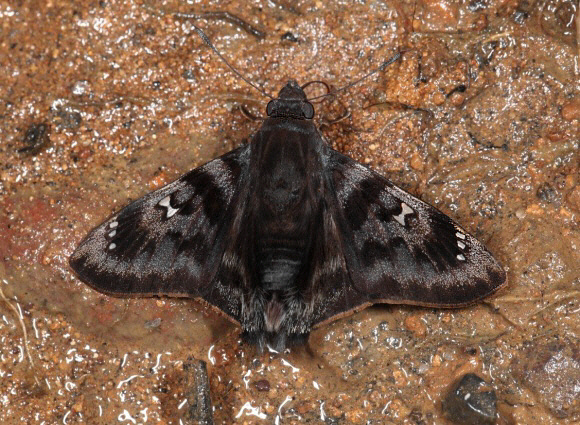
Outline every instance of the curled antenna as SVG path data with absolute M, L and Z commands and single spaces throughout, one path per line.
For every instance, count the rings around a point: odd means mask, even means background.
M 226 59 L 213 44 L 209 38 L 202 29 L 195 25 L 196 24 L 191 23 L 192 26 L 197 33 L 200 37 L 229 68 L 232 72 L 252 87 L 259 91 L 263 95 L 273 100 L 275 98 L 256 85 L 248 79 L 226 60 Z
M 322 95 L 316 96 L 307 100 L 310 101 L 317 100 L 325 97 L 332 96 L 340 92 L 345 91 L 358 84 L 367 78 L 379 72 L 383 71 L 390 65 L 401 58 L 403 52 L 398 52 L 387 60 L 383 62 L 380 66 L 347 85 L 335 90 Z

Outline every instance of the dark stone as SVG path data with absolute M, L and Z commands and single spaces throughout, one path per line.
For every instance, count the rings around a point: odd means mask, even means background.
M 488 5 L 486 0 L 471 0 L 468 4 L 468 10 L 472 12 L 478 12 L 476 11 L 487 9 Z
M 536 196 L 541 200 L 548 203 L 553 203 L 560 200 L 560 196 L 557 189 L 548 183 L 546 182 L 541 184 L 539 188 L 537 189 Z
M 423 413 L 418 410 L 414 410 L 409 414 L 408 418 L 412 425 L 427 425 L 428 423 L 424 418 Z
M 68 108 L 61 108 L 56 111 L 56 116 L 55 121 L 58 126 L 63 128 L 70 129 L 75 129 L 79 127 L 82 121 L 82 117 L 80 113 L 76 111 L 72 110 Z
M 257 390 L 262 392 L 266 392 L 270 390 L 270 384 L 268 380 L 264 379 L 263 379 L 255 382 L 254 385 Z
M 463 376 L 448 394 L 444 400 L 442 406 L 444 415 L 455 423 L 463 425 L 477 425 L 494 424 L 496 417 L 496 408 L 497 398 L 494 390 L 489 388 L 485 381 L 478 376 L 470 373 Z
M 194 71 L 190 68 L 184 69 L 182 76 L 183 78 L 189 81 L 195 81 L 196 79 L 196 77 Z
M 283 40 L 293 42 L 298 42 L 299 40 L 294 34 L 289 31 L 288 31 L 281 36 L 281 40 Z
M 26 153 L 35 154 L 39 152 L 42 148 L 48 144 L 49 140 L 50 126 L 45 123 L 33 123 L 28 127 L 23 140 L 24 147 L 18 149 L 18 153 Z
M 512 17 L 514 22 L 518 24 L 522 25 L 529 16 L 529 14 L 527 11 L 519 10 L 521 9 L 516 9 Z

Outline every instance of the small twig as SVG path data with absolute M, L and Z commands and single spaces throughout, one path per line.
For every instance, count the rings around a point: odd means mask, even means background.
M 174 12 L 173 15 L 178 18 L 193 19 L 218 19 L 224 20 L 238 26 L 249 34 L 254 36 L 259 39 L 264 39 L 266 35 L 265 33 L 257 29 L 250 24 L 246 22 L 240 18 L 228 12 L 218 11 L 213 12 L 191 13 Z
M 209 19 L 224 20 L 237 26 L 249 34 L 254 36 L 259 39 L 265 39 L 266 34 L 240 18 L 228 12 L 220 11 L 215 11 L 195 13 L 173 12 L 156 8 L 149 4 L 145 3 L 144 8 L 150 12 L 159 16 L 163 16 L 170 15 L 178 18 L 189 19 Z

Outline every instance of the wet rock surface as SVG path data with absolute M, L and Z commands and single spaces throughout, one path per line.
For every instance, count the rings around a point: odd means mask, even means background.
M 580 225 L 578 3 L 573 1 L 520 2 L 474 1 L 463 3 L 444 1 L 385 2 L 341 4 L 329 2 L 171 2 L 158 9 L 142 2 L 70 2 L 56 1 L 5 2 L 0 7 L 0 249 L 1 423 L 179 423 L 196 382 L 184 365 L 190 356 L 206 362 L 214 423 L 341 423 L 446 424 L 441 405 L 453 382 L 474 373 L 496 392 L 498 424 L 571 424 L 579 422 L 578 379 Z M 486 245 L 508 271 L 509 286 L 485 302 L 458 311 L 378 305 L 315 330 L 306 346 L 282 353 L 260 352 L 239 342 L 239 329 L 214 311 L 195 301 L 168 299 L 117 299 L 98 294 L 74 278 L 66 260 L 82 236 L 120 207 L 238 145 L 260 125 L 239 111 L 242 104 L 256 117 L 263 116 L 267 101 L 226 68 L 195 34 L 188 19 L 171 15 L 177 13 L 228 11 L 259 32 L 223 17 L 197 20 L 228 60 L 269 93 L 277 93 L 290 77 L 302 83 L 318 79 L 340 88 L 377 66 L 399 49 L 406 51 L 400 61 L 332 100 L 315 105 L 317 121 L 330 144 L 447 213 Z
M 567 338 L 557 338 L 541 337 L 525 345 L 524 351 L 515 359 L 517 374 L 523 384 L 537 394 L 540 402 L 544 405 L 558 418 L 571 418 L 577 421 L 580 416 L 580 363 L 580 343 L 577 339 L 572 341 Z
M 497 398 L 495 392 L 485 382 L 485 381 L 475 374 L 470 373 L 465 375 L 454 385 L 452 389 L 445 398 L 442 405 L 444 415 L 454 423 L 466 425 L 477 425 L 494 424 L 496 421 L 497 408 L 496 410 Z

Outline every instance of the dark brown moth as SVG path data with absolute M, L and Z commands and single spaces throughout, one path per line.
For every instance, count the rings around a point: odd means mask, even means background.
M 267 344 L 276 349 L 305 341 L 312 328 L 375 303 L 408 304 L 433 307 L 456 307 L 468 305 L 492 293 L 506 282 L 506 273 L 484 246 L 443 213 L 406 192 L 375 172 L 330 148 L 312 121 L 315 110 L 296 81 L 289 81 L 267 108 L 268 117 L 249 142 L 187 173 L 174 182 L 139 199 L 119 211 L 93 230 L 81 243 L 70 258 L 70 264 L 80 279 L 97 290 L 112 295 L 201 297 L 241 325 L 243 338 L 262 347 Z

